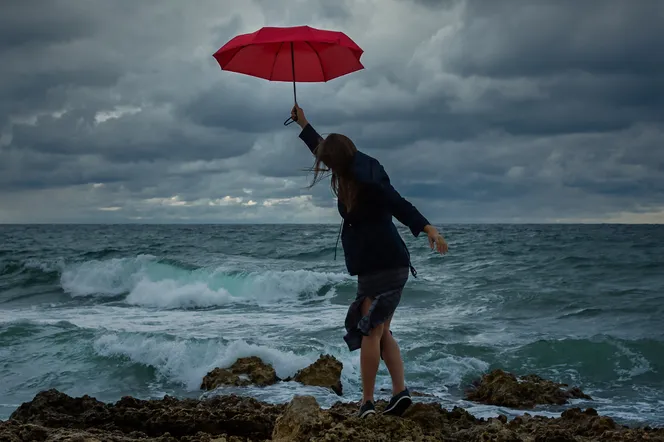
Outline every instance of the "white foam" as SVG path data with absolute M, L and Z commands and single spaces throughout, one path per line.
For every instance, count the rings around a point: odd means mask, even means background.
M 252 302 L 260 304 L 272 304 L 289 300 L 297 301 L 300 296 L 315 296 L 323 287 L 346 282 L 349 278 L 346 274 L 300 270 L 272 271 L 239 274 L 230 274 L 227 270 L 202 268 L 194 270 L 187 270 L 159 262 L 152 255 L 142 255 L 134 258 L 118 258 L 100 261 L 95 260 L 69 266 L 64 269 L 61 276 L 61 285 L 64 291 L 75 297 L 85 296 L 112 297 L 127 294 L 126 303 L 133 305 L 166 309 L 191 308 L 205 308 L 224 305 L 236 302 Z M 319 297 L 323 300 L 331 298 L 335 293 L 332 286 L 326 295 Z
M 125 357 L 136 363 L 152 367 L 169 381 L 181 384 L 191 391 L 197 390 L 205 374 L 216 367 L 227 367 L 233 364 L 239 357 L 257 356 L 274 367 L 278 377 L 284 378 L 292 375 L 298 370 L 314 362 L 318 355 L 298 355 L 290 351 L 283 351 L 269 347 L 249 344 L 244 341 L 236 341 L 226 344 L 217 340 L 171 340 L 146 336 L 141 334 L 107 334 L 94 341 L 94 349 L 97 354 L 107 357 Z
M 64 268 L 64 261 L 60 258 L 53 260 L 41 260 L 32 258 L 28 258 L 23 264 L 24 267 L 28 269 L 37 269 L 47 273 L 53 272 L 60 271 Z
M 632 365 L 629 369 L 620 367 L 620 362 L 618 359 L 615 363 L 615 372 L 620 376 L 619 381 L 626 381 L 632 378 L 646 373 L 652 370 L 649 361 L 642 354 L 632 351 L 624 345 L 617 341 L 612 340 L 611 343 L 617 347 L 620 353 L 626 356 Z
M 280 271 L 278 272 L 270 271 L 262 273 L 254 273 L 250 275 L 241 291 L 256 297 L 265 299 L 290 297 L 294 294 L 315 294 L 326 285 L 344 282 L 349 279 L 346 275 L 337 273 L 321 272 L 316 272 L 304 270 L 297 270 L 293 271 Z
M 490 364 L 480 359 L 473 357 L 464 357 L 442 353 L 436 350 L 429 350 L 423 355 L 419 357 L 414 361 L 408 364 L 407 371 L 412 374 L 418 374 L 437 379 L 441 386 L 450 385 L 460 385 L 463 379 L 469 375 L 478 376 L 488 371 Z
M 135 305 L 168 309 L 187 308 L 203 308 L 223 305 L 234 300 L 229 292 L 222 288 L 217 290 L 211 290 L 204 282 L 196 282 L 182 285 L 173 280 L 156 281 L 151 281 L 147 279 L 143 279 L 138 282 L 126 299 L 127 304 Z
M 75 297 L 86 296 L 117 296 L 129 292 L 141 278 L 141 274 L 147 263 L 155 260 L 155 256 L 147 255 L 140 255 L 134 258 L 117 258 L 101 261 L 93 260 L 66 267 L 61 274 L 60 282 L 64 291 Z

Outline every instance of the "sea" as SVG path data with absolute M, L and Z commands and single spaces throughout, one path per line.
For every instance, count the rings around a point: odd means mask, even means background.
M 334 259 L 338 225 L 0 225 L 0 419 L 7 419 L 16 408 L 42 390 L 54 388 L 73 396 L 89 395 L 110 403 L 128 395 L 144 399 L 165 397 L 198 398 L 216 394 L 240 394 L 273 403 L 286 403 L 296 394 L 312 394 L 324 408 L 338 401 L 358 401 L 361 396 L 359 352 L 350 352 L 343 341 L 345 314 L 357 291 L 356 279 L 346 273 L 341 244 Z M 664 426 L 664 225 L 456 225 L 439 225 L 450 246 L 447 256 L 431 252 L 424 236 L 417 238 L 400 226 L 418 276 L 409 278 L 391 328 L 402 349 L 409 389 L 433 395 L 416 400 L 440 402 L 444 408 L 463 407 L 479 417 L 528 413 L 556 417 L 569 406 L 591 407 L 625 425 Z M 594 400 L 523 410 L 477 404 L 464 400 L 464 392 L 473 380 L 497 367 L 520 375 L 533 374 L 583 388 Z M 278 376 L 285 379 L 316 360 L 322 354 L 331 354 L 343 362 L 341 397 L 325 389 L 286 382 L 267 387 L 229 387 L 211 393 L 199 389 L 204 374 L 216 367 L 229 367 L 238 357 L 257 356 L 274 366 Z M 377 377 L 377 399 L 389 399 L 391 383 L 383 363 Z

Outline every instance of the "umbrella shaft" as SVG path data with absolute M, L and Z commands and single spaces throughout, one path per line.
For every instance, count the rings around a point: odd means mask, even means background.
M 291 49 L 291 53 L 292 69 L 293 85 L 294 101 L 297 105 L 296 88 L 295 71 L 294 50 L 294 43 L 292 42 L 290 43 Z

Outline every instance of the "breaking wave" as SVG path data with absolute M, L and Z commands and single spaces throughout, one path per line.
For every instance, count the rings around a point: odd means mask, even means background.
M 334 293 L 334 286 L 348 282 L 349 278 L 343 274 L 303 270 L 269 271 L 257 273 L 229 272 L 218 269 L 203 268 L 189 269 L 170 263 L 163 262 L 150 255 L 140 255 L 134 258 L 115 258 L 107 260 L 93 260 L 65 267 L 60 278 L 61 288 L 73 297 L 91 297 L 114 298 L 122 296 L 127 304 L 166 309 L 197 308 L 208 308 L 226 305 L 230 303 L 248 303 L 269 304 L 279 301 L 280 303 L 318 297 L 323 298 Z

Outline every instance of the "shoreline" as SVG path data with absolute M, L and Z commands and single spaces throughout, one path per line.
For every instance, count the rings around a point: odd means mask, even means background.
M 617 424 L 613 419 L 598 414 L 594 409 L 569 408 L 556 418 L 534 416 L 528 413 L 508 420 L 506 416 L 485 419 L 477 418 L 461 408 L 445 409 L 437 402 L 415 402 L 402 417 L 376 416 L 362 420 L 355 417 L 359 404 L 338 402 L 328 409 L 321 409 L 313 396 L 296 396 L 287 404 L 270 404 L 248 397 L 232 395 L 210 397 L 203 399 L 179 399 L 167 396 L 162 399 L 142 400 L 127 396 L 114 403 L 103 403 L 87 395 L 75 398 L 53 389 L 38 393 L 33 400 L 18 407 L 7 421 L 0 421 L 0 442 L 47 441 L 124 442 L 137 441 L 232 442 L 247 441 L 303 441 L 314 440 L 337 441 L 353 440 L 374 441 L 544 441 L 548 440 L 578 442 L 601 440 L 621 441 L 626 440 L 664 441 L 664 428 L 632 427 Z M 378 413 L 386 406 L 386 401 L 376 401 Z

